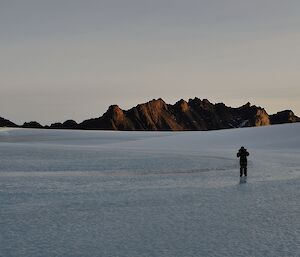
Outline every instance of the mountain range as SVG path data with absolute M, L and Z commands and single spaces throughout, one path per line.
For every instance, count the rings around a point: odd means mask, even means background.
M 270 116 L 264 108 L 248 103 L 240 107 L 234 108 L 227 106 L 223 103 L 212 104 L 209 100 L 196 98 L 186 101 L 182 99 L 173 105 L 166 103 L 162 98 L 154 99 L 146 103 L 140 104 L 128 110 L 123 110 L 117 105 L 111 105 L 103 115 L 97 118 L 88 119 L 78 124 L 73 120 L 68 120 L 63 123 L 54 123 L 49 126 L 43 126 L 35 121 L 25 122 L 21 127 L 8 120 L 0 117 L 0 127 L 12 127 L 35 128 L 98 130 L 153 131 L 177 131 L 200 130 L 211 130 L 244 127 L 262 126 L 286 123 L 300 122 L 300 118 L 295 115 L 291 110 L 284 110 Z

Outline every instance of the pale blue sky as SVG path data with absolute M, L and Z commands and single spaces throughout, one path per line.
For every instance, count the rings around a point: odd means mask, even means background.
M 0 0 L 0 116 L 8 118 L 18 123 L 32 120 L 36 120 L 44 124 L 71 118 L 77 121 L 102 115 L 110 104 L 119 104 L 121 108 L 126 109 L 139 103 L 161 97 L 171 104 L 182 98 L 207 98 L 214 102 L 222 101 L 231 106 L 238 106 L 248 102 L 265 107 L 269 113 L 289 108 L 300 116 L 300 0 L 294 0 L 171 0 L 109 0 L 105 1 L 87 0 Z

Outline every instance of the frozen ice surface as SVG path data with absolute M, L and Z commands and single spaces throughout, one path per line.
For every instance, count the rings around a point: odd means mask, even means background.
M 143 257 L 236 256 L 300 256 L 300 123 L 267 127 L 238 129 L 204 132 L 128 132 L 9 129 L 0 129 L 0 256 L 7 257 L 64 256 Z M 246 183 L 240 182 L 236 152 L 242 144 L 250 151 L 248 178 Z

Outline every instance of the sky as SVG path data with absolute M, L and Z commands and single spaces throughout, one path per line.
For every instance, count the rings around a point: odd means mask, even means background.
M 265 108 L 270 114 L 286 109 L 291 109 L 300 116 L 300 0 L 294 0 L 123 0 L 0 0 L 0 116 L 9 119 L 18 124 L 34 120 L 44 124 L 73 119 L 79 122 L 88 118 L 101 116 L 111 104 L 117 104 L 124 109 L 128 109 L 140 103 L 161 97 L 168 103 L 173 104 L 182 98 L 186 100 L 196 97 L 209 99 L 212 103 L 221 102 L 234 107 L 240 106 L 248 102 Z

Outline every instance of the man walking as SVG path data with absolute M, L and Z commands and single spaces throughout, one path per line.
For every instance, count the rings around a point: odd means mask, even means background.
M 237 154 L 237 157 L 241 158 L 240 159 L 240 177 L 242 177 L 244 173 L 245 178 L 247 175 L 247 156 L 249 156 L 249 152 L 242 146 L 239 150 Z

